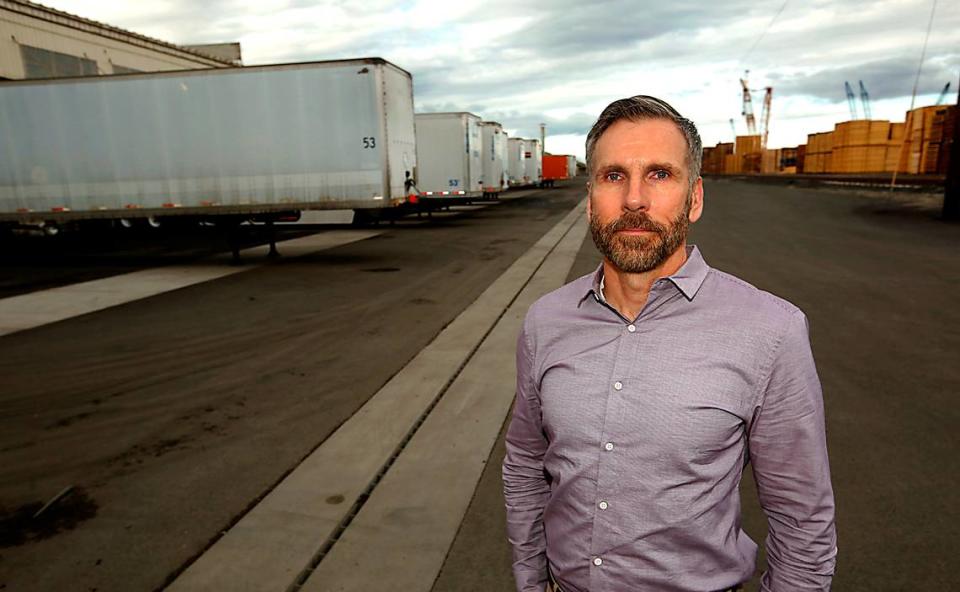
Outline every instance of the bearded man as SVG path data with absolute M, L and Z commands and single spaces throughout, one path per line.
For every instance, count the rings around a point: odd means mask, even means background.
M 588 213 L 592 236 L 604 259 L 597 270 L 541 298 L 529 310 L 517 345 L 517 394 L 502 467 L 509 536 L 518 591 L 611 592 L 703 592 L 739 589 L 755 572 L 757 546 L 741 528 L 739 486 L 746 463 L 752 463 L 761 504 L 768 518 L 767 561 L 761 589 L 767 591 L 829 590 L 836 557 L 833 495 L 828 464 L 821 390 L 809 342 L 806 317 L 798 308 L 737 278 L 709 267 L 697 248 L 686 244 L 688 226 L 702 215 L 701 142 L 695 126 L 663 101 L 644 95 L 612 102 L 603 112 L 587 137 Z

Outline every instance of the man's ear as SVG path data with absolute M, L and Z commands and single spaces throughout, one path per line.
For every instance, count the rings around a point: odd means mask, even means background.
M 689 215 L 689 222 L 694 223 L 701 217 L 703 209 L 703 188 L 702 177 L 698 177 L 692 189 L 691 204 Z

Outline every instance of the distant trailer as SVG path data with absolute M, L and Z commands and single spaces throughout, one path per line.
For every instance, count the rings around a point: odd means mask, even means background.
M 355 209 L 357 216 L 403 204 L 417 163 L 411 75 L 380 57 L 295 64 L 4 82 L 0 90 L 0 222 L 49 225 L 71 220 L 182 217 L 282 218 L 313 209 Z
M 566 155 L 567 161 L 568 174 L 568 178 L 572 179 L 577 176 L 577 161 L 576 156 L 570 155 Z
M 415 115 L 418 160 L 419 164 L 415 180 L 420 201 L 435 204 L 465 202 L 483 197 L 480 117 L 464 112 L 448 113 L 419 113 Z
M 542 148 L 539 139 L 524 139 L 524 176 L 528 180 L 528 184 L 535 185 L 539 185 L 542 180 Z
M 506 164 L 508 137 L 501 124 L 495 122 L 480 122 L 481 136 L 482 184 L 484 196 L 495 198 L 508 187 L 507 182 L 507 162 Z
M 524 140 L 521 138 L 515 138 L 509 137 L 507 143 L 507 161 L 508 181 L 509 187 L 519 187 L 529 185 L 529 178 L 525 178 L 524 149 Z
M 556 181 L 562 181 L 569 178 L 569 174 L 568 159 L 567 155 L 557 155 L 545 154 L 542 158 L 542 168 L 543 174 L 542 176 L 541 187 L 550 187 L 554 186 Z

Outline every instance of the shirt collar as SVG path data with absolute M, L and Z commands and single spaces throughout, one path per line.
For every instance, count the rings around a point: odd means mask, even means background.
M 687 261 L 673 274 L 665 278 L 673 283 L 684 295 L 688 301 L 692 301 L 702 285 L 710 269 L 696 245 L 689 245 L 687 249 Z M 602 262 L 594 273 L 590 287 L 585 296 L 592 295 L 599 301 L 604 301 L 602 288 L 604 283 L 603 276 L 603 265 Z

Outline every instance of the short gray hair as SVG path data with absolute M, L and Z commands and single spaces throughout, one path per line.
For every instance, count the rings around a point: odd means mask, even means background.
M 644 94 L 615 101 L 605 108 L 588 134 L 586 141 L 586 159 L 588 171 L 593 171 L 593 154 L 596 144 L 601 136 L 611 125 L 620 120 L 639 121 L 649 119 L 664 119 L 674 122 L 686 140 L 687 148 L 687 163 L 689 170 L 691 187 L 701 173 L 702 159 L 702 142 L 696 127 L 692 121 L 681 116 L 671 105 L 660 99 Z

